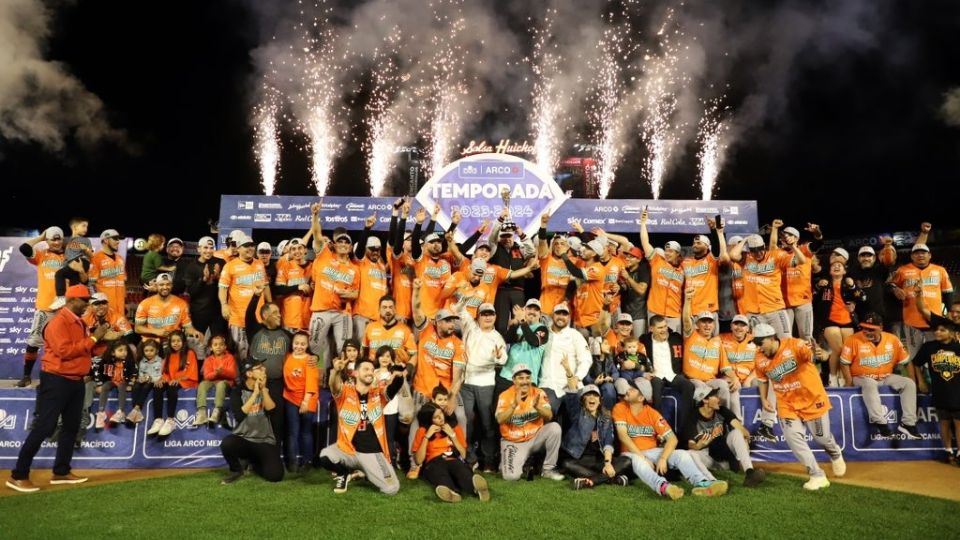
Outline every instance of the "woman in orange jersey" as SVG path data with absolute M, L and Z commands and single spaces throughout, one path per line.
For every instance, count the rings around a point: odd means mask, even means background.
M 169 341 L 169 353 L 164 361 L 163 378 L 163 385 L 154 389 L 154 426 L 161 421 L 161 415 L 163 411 L 163 399 L 165 394 L 167 401 L 166 416 L 156 433 L 160 437 L 169 435 L 176 429 L 175 418 L 180 388 L 196 388 L 198 384 L 198 365 L 195 353 L 186 346 L 186 339 L 183 331 L 177 330 L 170 334 Z
M 423 469 L 421 477 L 434 486 L 437 497 L 446 502 L 456 503 L 462 501 L 461 493 L 472 492 L 485 502 L 489 500 L 490 496 L 486 481 L 480 474 L 473 474 L 471 467 L 463 460 L 466 453 L 466 442 L 463 428 L 459 426 L 455 415 L 445 415 L 442 408 L 433 403 L 426 403 L 417 414 L 419 426 L 414 439 L 415 460 Z
M 284 380 L 284 389 L 283 394 L 287 428 L 287 467 L 289 472 L 298 472 L 304 465 L 312 460 L 315 452 L 313 441 L 312 425 L 318 408 L 319 380 L 320 376 L 317 357 L 308 352 L 309 336 L 306 332 L 298 332 L 292 339 L 292 352 L 288 353 L 283 366 Z
M 815 320 L 830 350 L 829 365 L 829 386 L 833 387 L 838 386 L 839 360 L 844 340 L 853 334 L 857 324 L 855 312 L 856 304 L 864 299 L 862 292 L 851 277 L 846 276 L 846 263 L 834 260 L 829 267 L 830 279 L 820 279 L 816 284 L 814 294 L 814 306 Z

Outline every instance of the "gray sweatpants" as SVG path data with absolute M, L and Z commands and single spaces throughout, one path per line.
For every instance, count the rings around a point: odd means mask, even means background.
M 51 311 L 38 310 L 35 310 L 32 322 L 26 341 L 26 345 L 33 347 L 40 348 L 44 346 L 43 333 L 46 325 L 55 313 Z
M 879 380 L 868 377 L 853 377 L 853 383 L 862 389 L 863 401 L 868 411 L 870 423 L 887 424 L 881 403 L 878 386 L 883 385 L 888 385 L 900 394 L 900 404 L 902 412 L 902 424 L 913 427 L 917 421 L 917 409 L 916 386 L 913 380 L 896 374 L 891 374 Z
M 932 331 L 928 330 L 918 329 L 904 323 L 903 326 L 903 342 L 907 349 L 912 360 L 922 345 L 927 341 L 934 339 Z
M 543 466 L 544 471 L 556 470 L 562 436 L 560 424 L 553 422 L 549 422 L 544 424 L 533 439 L 523 442 L 513 442 L 501 439 L 501 473 L 504 480 L 518 480 L 522 475 L 524 466 L 531 453 L 546 449 L 546 455 Z
M 820 468 L 808 443 L 806 436 L 808 430 L 816 443 L 825 449 L 832 461 L 842 457 L 841 449 L 835 440 L 830 430 L 830 423 L 828 413 L 814 420 L 804 421 L 797 419 L 780 418 L 780 423 L 786 442 L 798 461 L 804 465 L 811 477 L 820 477 L 825 476 L 825 472 Z
M 342 349 L 344 342 L 351 336 L 352 319 L 345 313 L 338 311 L 324 311 L 320 312 L 312 312 L 309 329 L 309 347 L 311 352 L 321 358 L 335 358 Z M 335 349 L 331 352 L 329 338 L 332 331 Z
M 789 327 L 792 331 L 795 322 L 798 330 L 798 337 L 807 341 L 811 340 L 813 336 L 813 332 L 814 320 L 813 316 L 812 303 L 802 305 L 786 309 Z
M 786 308 L 768 313 L 760 314 L 749 314 L 751 329 L 759 323 L 767 324 L 773 327 L 776 333 L 778 338 L 782 339 L 786 337 L 792 337 L 792 326 L 789 320 Z
M 358 453 L 351 455 L 342 451 L 335 443 L 321 450 L 320 458 L 326 457 L 332 462 L 353 470 L 361 470 L 366 476 L 367 480 L 376 486 L 383 494 L 394 495 L 399 491 L 400 484 L 393 468 L 383 453 Z
M 352 317 L 352 333 L 353 337 L 362 343 L 366 327 L 370 324 L 371 320 L 368 318 L 361 315 L 354 314 Z
M 725 436 L 725 443 L 733 454 L 744 471 L 753 468 L 749 447 L 742 434 L 737 430 L 733 429 Z M 709 454 L 709 447 L 698 450 L 688 450 L 702 465 L 708 469 L 712 469 L 717 463 L 715 459 Z

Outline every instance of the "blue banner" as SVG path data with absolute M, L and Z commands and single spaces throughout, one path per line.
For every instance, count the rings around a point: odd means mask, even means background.
M 548 226 L 549 230 L 572 230 L 572 222 L 578 219 L 587 231 L 596 226 L 615 233 L 638 233 L 640 213 L 646 205 L 650 216 L 649 229 L 650 233 L 678 233 L 691 234 L 708 233 L 706 218 L 721 214 L 728 234 L 746 234 L 758 231 L 757 201 L 731 201 L 608 199 L 566 199 L 553 214 Z M 221 234 L 225 235 L 231 230 L 280 229 L 305 232 L 310 226 L 310 205 L 320 199 L 309 196 L 222 195 L 219 222 Z M 321 225 L 327 231 L 339 226 L 352 230 L 362 230 L 366 218 L 376 213 L 377 219 L 374 231 L 388 232 L 394 197 L 328 197 L 322 198 Z M 440 222 L 445 228 L 453 209 L 465 214 L 458 230 L 470 235 L 484 218 L 496 219 L 503 204 L 498 193 L 480 188 L 479 196 L 494 194 L 483 203 L 458 197 L 449 199 L 443 197 L 444 192 L 455 188 L 439 186 L 436 190 L 441 206 Z M 517 222 L 523 227 L 539 228 L 539 211 L 546 209 L 544 199 L 535 204 L 524 199 L 511 197 L 510 204 Z M 411 216 L 422 205 L 414 201 Z
M 195 390 L 181 390 L 175 420 L 177 430 L 165 438 L 149 437 L 145 434 L 152 422 L 152 401 L 148 399 L 144 407 L 145 421 L 137 425 L 123 425 L 98 431 L 91 428 L 74 456 L 73 465 L 79 468 L 133 468 L 222 467 L 224 463 L 219 447 L 220 441 L 231 432 L 227 428 L 192 427 L 195 413 Z M 881 439 L 870 431 L 868 417 L 859 388 L 828 389 L 832 407 L 830 413 L 831 429 L 847 461 L 924 460 L 937 458 L 942 445 L 937 425 L 938 418 L 929 395 L 918 396 L 918 427 L 922 440 L 908 440 L 898 432 L 893 439 Z M 0 389 L 0 468 L 11 468 L 26 437 L 31 417 L 35 407 L 35 391 L 31 389 Z M 758 461 L 792 462 L 796 460 L 784 441 L 779 426 L 774 429 L 780 439 L 775 442 L 756 441 L 752 445 L 752 457 Z M 740 391 L 746 429 L 754 433 L 759 427 L 759 399 L 755 387 Z M 880 393 L 892 428 L 899 419 L 898 396 L 883 386 Z M 35 461 L 35 468 L 51 467 L 57 444 L 46 441 Z M 664 400 L 664 415 L 672 424 L 676 411 L 676 398 L 669 393 Z M 827 459 L 824 451 L 811 441 L 811 447 L 818 459 Z M 110 413 L 115 409 L 116 399 L 111 395 L 107 408 Z M 207 406 L 212 407 L 214 398 L 210 395 Z M 320 434 L 322 441 L 328 435 L 324 432 Z M 94 410 L 89 417 L 92 427 Z M 128 401 L 126 413 L 131 409 Z

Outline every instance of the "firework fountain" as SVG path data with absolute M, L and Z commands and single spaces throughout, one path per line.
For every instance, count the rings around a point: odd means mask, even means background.
M 275 88 L 267 86 L 264 90 L 264 101 L 254 108 L 255 147 L 254 151 L 259 167 L 262 187 L 266 195 L 273 195 L 276 188 L 276 180 L 280 164 L 280 153 L 281 143 L 277 124 L 279 109 L 279 97 Z
M 399 68 L 396 59 L 401 36 L 399 29 L 394 28 L 393 32 L 386 38 L 383 50 L 374 51 L 374 70 L 372 76 L 374 86 L 367 107 L 366 119 L 368 138 L 363 144 L 367 163 L 371 195 L 376 196 L 383 195 L 386 182 L 395 160 L 395 146 L 401 142 L 401 128 L 402 120 L 395 107 L 391 107 L 391 98 L 398 94 L 398 86 L 400 82 Z
M 726 136 L 729 130 L 729 123 L 720 118 L 721 112 L 717 102 L 712 102 L 708 106 L 699 123 L 698 132 L 698 140 L 700 147 L 698 154 L 698 167 L 700 179 L 700 186 L 703 200 L 711 200 L 716 187 L 716 180 L 722 167 L 727 147 Z

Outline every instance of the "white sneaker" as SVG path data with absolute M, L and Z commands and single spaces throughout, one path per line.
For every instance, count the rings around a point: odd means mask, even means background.
M 147 435 L 156 435 L 160 431 L 164 424 L 164 420 L 158 418 L 153 421 L 150 428 L 147 432 Z
M 565 479 L 564 475 L 555 470 L 551 469 L 552 470 L 544 470 L 542 474 L 543 477 L 552 480 L 557 481 L 561 481 Z
M 97 412 L 95 419 L 95 429 L 102 429 L 105 427 L 106 419 L 106 412 Z
M 194 422 L 191 424 L 195 427 L 203 426 L 207 421 L 207 412 L 205 407 L 202 407 L 197 410 Z
M 110 419 L 110 422 L 116 424 L 123 424 L 126 420 L 126 416 L 122 410 L 117 410 L 114 414 Z
M 65 304 L 65 297 L 56 297 L 54 301 L 50 305 L 48 308 L 49 311 L 55 311 L 61 309 Z
M 838 375 L 836 374 L 830 374 L 828 378 L 828 387 L 837 387 L 839 386 L 839 382 Z
M 807 490 L 814 491 L 829 487 L 830 483 L 826 476 L 820 476 L 816 477 L 811 477 L 807 482 L 803 484 L 803 488 Z
M 175 421 L 171 418 L 169 418 L 164 421 L 162 426 L 158 431 L 157 435 L 161 437 L 167 436 L 173 432 L 176 428 Z
M 831 460 L 832 469 L 835 477 L 843 477 L 847 469 L 845 461 L 841 455 L 835 460 Z

